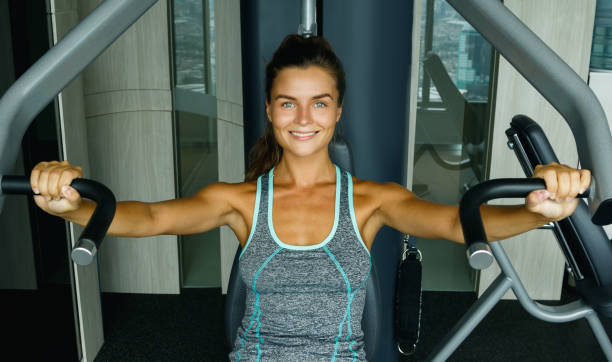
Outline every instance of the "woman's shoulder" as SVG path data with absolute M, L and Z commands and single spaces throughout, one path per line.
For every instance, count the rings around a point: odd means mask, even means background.
M 397 183 L 393 182 L 380 182 L 368 180 L 360 179 L 352 176 L 353 185 L 355 194 L 367 195 L 380 196 L 391 194 L 392 195 L 397 193 L 410 192 L 403 186 Z
M 229 182 L 216 182 L 205 187 L 198 192 L 198 197 L 228 201 L 233 204 L 238 204 L 246 202 L 248 203 L 250 199 L 255 197 L 257 190 L 257 180 L 249 181 L 233 183 Z
M 400 184 L 393 182 L 379 182 L 367 180 L 364 180 L 353 177 L 353 197 L 359 203 L 370 205 L 378 209 L 387 205 L 392 205 L 398 202 L 409 200 L 416 197 L 412 192 Z
M 228 182 L 218 182 L 205 187 L 210 189 L 210 191 L 218 193 L 224 196 L 233 196 L 237 197 L 244 196 L 250 194 L 255 194 L 257 190 L 257 180 L 251 180 L 253 181 L 234 182 L 236 183 Z

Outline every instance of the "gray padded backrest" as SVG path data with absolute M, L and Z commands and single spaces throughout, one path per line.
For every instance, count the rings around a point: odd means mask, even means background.
M 366 355 L 368 360 L 373 360 L 379 343 L 381 306 L 379 284 L 378 276 L 372 260 L 372 271 L 370 276 L 366 285 L 366 299 L 363 317 L 362 318 L 362 328 L 364 332 Z M 225 327 L 226 341 L 230 350 L 232 348 L 238 328 L 244 315 L 246 294 L 246 286 L 239 276 L 239 263 L 238 261 L 241 249 L 237 249 L 230 277 L 225 304 Z M 342 169 L 347 171 L 352 174 L 353 170 L 352 158 L 348 144 L 339 137 L 334 137 L 329 146 L 329 151 L 332 161 Z
M 581 200 L 576 211 L 569 217 L 559 222 L 565 241 L 559 243 L 566 257 L 574 259 L 584 278 L 592 278 L 597 285 L 612 285 L 612 244 L 601 226 L 596 225 L 592 222 L 586 203 Z M 559 162 L 549 142 L 540 126 L 525 115 L 518 115 L 512 118 L 511 127 L 518 132 L 517 134 L 525 150 L 532 168 L 539 164 L 547 164 L 551 162 Z
M 354 170 L 352 160 L 352 154 L 350 150 L 349 146 L 341 137 L 335 136 L 328 148 L 331 160 L 343 170 L 347 171 L 352 174 L 354 174 Z

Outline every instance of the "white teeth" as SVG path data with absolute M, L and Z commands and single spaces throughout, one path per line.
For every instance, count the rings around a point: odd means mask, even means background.
M 290 133 L 296 136 L 301 137 L 306 137 L 311 136 L 317 133 L 316 131 L 306 133 L 302 133 L 293 131 L 290 131 Z

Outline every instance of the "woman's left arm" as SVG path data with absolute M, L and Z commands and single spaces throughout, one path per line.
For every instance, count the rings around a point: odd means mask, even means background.
M 580 201 L 575 196 L 587 189 L 590 183 L 590 172 L 586 170 L 579 170 L 555 163 L 544 166 L 538 165 L 534 171 L 534 176 L 545 180 L 547 188 L 530 193 L 525 200 L 525 205 L 506 206 L 482 205 L 481 210 L 485 231 L 490 241 L 504 239 L 538 227 L 553 221 L 560 220 L 572 214 Z M 426 238 L 441 238 L 462 243 L 464 242 L 457 206 L 444 205 L 422 200 L 417 197 L 409 191 L 398 185 L 386 184 L 385 192 L 381 193 L 381 203 L 377 213 L 382 224 L 387 225 L 409 235 Z

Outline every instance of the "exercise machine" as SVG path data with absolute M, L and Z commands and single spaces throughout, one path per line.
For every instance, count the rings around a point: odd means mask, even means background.
M 561 59 L 530 31 L 498 1 L 484 0 L 447 0 L 475 28 L 535 86 L 566 119 L 580 147 L 578 151 L 583 166 L 593 171 L 593 186 L 589 196 L 589 211 L 595 224 L 609 224 L 612 220 L 612 170 L 608 169 L 612 161 L 612 138 L 601 106 L 588 87 Z M 16 159 L 20 141 L 31 120 L 47 104 L 88 64 L 157 1 L 155 0 L 126 1 L 122 0 L 106 0 L 23 75 L 0 99 L 0 178 L 3 184 L 11 182 L 7 175 L 12 168 Z M 486 237 L 468 243 L 471 263 L 477 266 L 484 266 L 498 256 L 498 244 L 487 244 Z M 593 279 L 585 278 L 585 300 L 594 305 L 593 309 L 601 314 L 607 310 L 605 299 L 609 292 Z M 498 283 L 498 289 L 515 286 L 519 289 L 517 282 L 504 279 Z M 84 250 L 93 258 L 98 245 L 94 249 L 91 242 L 84 241 Z M 2 208 L 5 195 L 10 191 L 4 187 L 0 195 L 0 213 Z M 580 313 L 591 322 L 593 313 L 583 308 Z M 599 342 L 605 351 L 609 350 L 609 338 L 607 348 L 604 340 Z M 310 31 L 314 28 L 306 24 L 303 29 Z M 441 349 L 446 352 L 452 349 L 450 345 Z M 593 294 L 588 293 L 590 282 L 592 288 Z M 541 311 L 542 315 L 548 318 L 548 312 Z M 595 332 L 599 338 L 606 334 Z M 598 298 L 604 298 L 602 303 L 597 302 Z M 471 324 L 476 320 L 468 318 Z M 605 352 L 608 358 L 612 359 L 609 353 Z
M 468 250 L 474 243 L 487 243 L 500 269 L 501 273 L 483 294 L 455 325 L 442 342 L 435 348 L 430 357 L 432 361 L 445 361 L 491 310 L 510 288 L 513 291 L 521 305 L 529 314 L 541 320 L 553 323 L 563 323 L 585 318 L 591 328 L 607 359 L 612 361 L 612 344 L 601 323 L 599 316 L 612 317 L 612 243 L 607 237 L 602 227 L 591 222 L 587 205 L 581 200 L 576 211 L 570 217 L 550 225 L 566 258 L 568 271 L 576 282 L 577 290 L 582 299 L 560 306 L 546 306 L 532 300 L 529 296 L 503 248 L 500 241 L 488 242 L 480 215 L 480 205 L 493 199 L 524 197 L 534 190 L 545 188 L 544 179 L 496 179 L 483 182 L 470 189 L 463 197 L 460 204 L 460 218 Z M 510 128 L 506 131 L 509 147 L 514 150 L 527 176 L 531 176 L 536 165 L 559 161 L 542 130 L 535 122 L 525 116 L 520 115 L 513 118 Z M 491 261 L 487 254 L 482 255 L 480 250 L 469 255 L 470 265 L 476 269 L 483 269 L 489 266 Z

